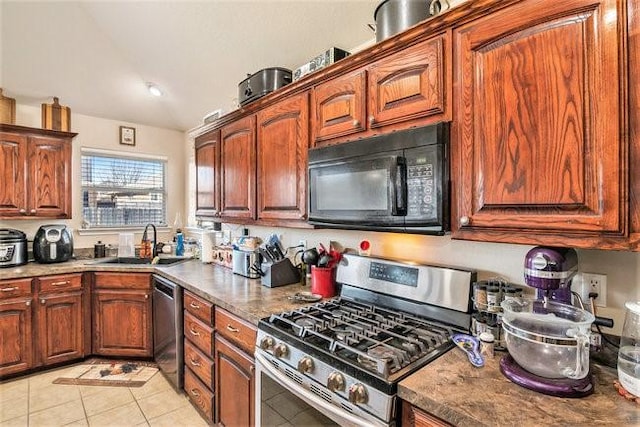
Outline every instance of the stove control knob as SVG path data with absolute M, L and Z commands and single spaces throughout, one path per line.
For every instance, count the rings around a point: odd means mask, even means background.
M 274 346 L 275 342 L 275 341 L 272 337 L 268 336 L 261 338 L 260 344 L 260 348 L 263 350 L 272 350 Z
M 366 404 L 368 401 L 368 394 L 366 388 L 361 384 L 354 384 L 350 386 L 348 393 L 348 397 L 350 402 L 356 404 Z
M 273 350 L 273 354 L 278 358 L 286 357 L 288 354 L 288 348 L 284 343 L 280 343 L 275 346 Z
M 344 378 L 342 374 L 338 372 L 332 372 L 329 376 L 327 382 L 327 386 L 330 390 L 335 392 L 338 391 L 345 391 L 345 383 Z
M 299 360 L 298 365 L 298 371 L 301 373 L 310 373 L 312 372 L 314 368 L 314 364 L 312 359 L 308 356 L 304 356 L 303 358 Z

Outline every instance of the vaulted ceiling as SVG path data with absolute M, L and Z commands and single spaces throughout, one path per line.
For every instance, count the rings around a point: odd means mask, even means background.
M 200 124 L 207 113 L 220 108 L 225 112 L 230 111 L 238 96 L 238 84 L 246 75 L 264 68 L 277 66 L 294 69 L 333 45 L 347 50 L 373 41 L 374 36 L 367 26 L 371 21 L 378 0 L 304 0 L 114 1 L 22 1 L 0 0 L 0 83 L 5 95 L 16 98 L 20 104 L 39 105 L 55 96 L 74 113 L 83 114 L 174 129 L 186 130 Z M 147 90 L 145 82 L 154 82 L 165 92 L 163 97 L 153 97 Z

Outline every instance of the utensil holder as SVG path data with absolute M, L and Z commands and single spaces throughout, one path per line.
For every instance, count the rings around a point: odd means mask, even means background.
M 329 298 L 336 295 L 335 268 L 331 267 L 323 267 L 311 266 L 311 292 L 314 294 L 318 294 L 325 298 Z
M 264 275 L 261 280 L 262 285 L 269 287 L 277 287 L 301 282 L 300 281 L 300 272 L 291 262 L 287 257 L 274 263 L 262 263 L 261 268 Z

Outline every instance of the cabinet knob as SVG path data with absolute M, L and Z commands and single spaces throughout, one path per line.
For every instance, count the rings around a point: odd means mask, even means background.
M 460 218 L 460 225 L 463 226 L 467 226 L 469 225 L 471 221 L 469 217 L 468 216 L 464 216 Z
M 145 294 L 145 299 L 149 299 L 149 295 L 147 294 Z
M 369 124 L 372 125 L 375 123 L 375 117 L 372 115 L 370 115 L 368 121 L 369 119 Z
M 43 303 L 43 305 L 46 304 L 46 300 L 45 299 L 41 299 L 40 301 L 42 305 Z
M 358 120 L 354 120 L 353 123 L 353 127 L 360 127 L 360 121 Z
M 30 306 L 31 304 L 31 300 L 25 302 L 26 306 Z
M 23 208 L 19 210 L 19 213 L 22 214 L 26 214 L 26 209 Z
M 30 212 L 31 214 L 35 214 L 37 212 L 36 209 L 31 209 Z

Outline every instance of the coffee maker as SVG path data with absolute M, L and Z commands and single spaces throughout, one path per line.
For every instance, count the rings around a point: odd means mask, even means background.
M 552 305 L 558 307 L 557 303 L 572 306 L 572 299 L 571 282 L 578 270 L 578 259 L 576 251 L 570 248 L 544 247 L 535 247 L 527 253 L 524 263 L 524 276 L 525 284 L 536 289 L 536 300 L 533 304 L 532 315 L 553 316 L 546 311 L 545 306 Z M 583 378 L 549 378 L 532 373 L 516 362 L 512 354 L 507 354 L 500 362 L 500 368 L 503 374 L 513 382 L 526 388 L 545 394 L 562 397 L 581 397 L 591 394 L 593 390 L 592 376 L 590 372 Z M 517 328 L 510 328 L 503 317 L 503 326 L 513 334 L 515 340 L 532 340 L 531 336 L 527 332 Z M 553 349 L 559 340 L 550 339 L 547 341 L 539 342 L 533 345 L 548 346 Z M 533 341 L 541 339 L 537 335 Z M 588 356 L 588 341 L 586 350 Z

